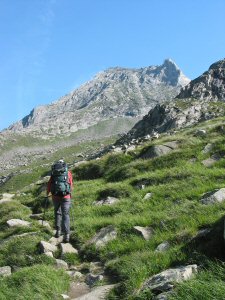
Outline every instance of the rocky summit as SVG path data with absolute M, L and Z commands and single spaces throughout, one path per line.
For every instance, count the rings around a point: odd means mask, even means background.
M 215 105 L 215 101 L 225 101 L 225 59 L 217 62 L 211 65 L 208 71 L 204 73 L 184 87 L 176 98 L 171 101 L 157 104 L 154 108 L 150 110 L 148 114 L 143 117 L 128 133 L 117 141 L 117 144 L 129 143 L 132 139 L 136 139 L 148 135 L 154 135 L 155 132 L 161 133 L 196 124 L 199 122 L 221 116 L 224 114 L 224 109 L 223 105 Z
M 190 80 L 186 77 L 172 60 L 166 59 L 162 65 L 158 66 L 153 66 L 137 69 L 119 68 L 121 67 L 111 68 L 97 74 L 94 78 L 73 91 L 69 94 L 50 104 L 37 107 L 32 110 L 31 113 L 18 122 L 9 127 L 5 132 L 13 132 L 22 134 L 29 133 L 37 135 L 46 135 L 48 136 L 75 132 L 81 129 L 85 129 L 102 121 L 119 117 L 126 118 L 133 118 L 145 115 L 155 104 L 175 97 L 179 92 L 182 87 L 189 83 Z
M 191 81 L 188 85 L 183 88 L 177 98 L 185 98 L 192 97 L 200 99 L 204 99 L 216 101 L 216 100 L 225 101 L 225 59 L 224 59 L 215 63 L 210 66 L 208 71 L 205 72 L 200 76 L 194 80 Z

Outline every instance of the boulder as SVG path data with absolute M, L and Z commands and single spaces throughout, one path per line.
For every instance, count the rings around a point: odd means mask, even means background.
M 158 252 L 162 252 L 167 251 L 170 247 L 170 243 L 167 241 L 164 242 L 158 245 L 155 251 Z
M 196 131 L 195 134 L 196 137 L 205 137 L 207 133 L 206 130 L 202 129 L 200 129 Z
M 151 277 L 145 281 L 141 289 L 142 291 L 146 289 L 149 289 L 156 292 L 162 292 L 167 291 L 173 288 L 174 284 L 174 283 L 178 282 L 178 283 L 188 279 L 192 278 L 195 273 L 197 273 L 197 265 L 193 264 L 195 265 L 181 266 L 180 266 L 176 268 L 166 270 L 162 272 Z
M 61 236 L 57 238 L 55 237 L 51 237 L 49 241 L 48 242 L 53 245 L 57 246 L 61 243 L 63 242 L 63 236 Z
M 78 254 L 78 250 L 73 247 L 70 243 L 61 243 L 60 246 L 61 254 L 62 256 L 68 253 L 71 253 Z
M 94 245 L 98 248 L 105 246 L 109 241 L 114 240 L 117 236 L 117 232 L 113 225 L 109 225 L 109 226 L 102 228 L 93 238 L 88 241 L 88 244 L 96 244 Z
M 4 199 L 0 200 L 0 204 L 7 203 L 7 202 L 11 202 L 12 200 L 10 199 L 6 199 L 2 198 Z
M 104 279 L 103 275 L 95 275 L 90 273 L 88 274 L 87 275 L 85 279 L 85 283 L 90 286 L 92 286 L 101 281 Z
M 56 268 L 64 269 L 67 270 L 68 269 L 68 265 L 66 261 L 65 263 L 65 261 L 60 259 L 56 259 Z
M 155 145 L 148 148 L 141 156 L 141 158 L 146 159 L 154 158 L 155 157 L 159 157 L 167 154 L 171 152 L 179 147 L 179 145 L 177 141 L 173 141 L 160 145 Z
M 100 201 L 96 201 L 92 204 L 99 206 L 106 205 L 111 205 L 116 203 L 120 200 L 117 198 L 108 196 L 106 199 L 98 200 Z
M 57 251 L 57 247 L 56 246 L 49 243 L 45 241 L 41 241 L 39 244 L 40 249 L 41 253 L 51 252 L 55 252 Z
M 16 194 L 4 193 L 2 195 L 2 199 L 12 199 L 15 195 Z
M 3 266 L 5 267 L 0 267 L 0 277 L 3 277 L 10 276 L 12 271 L 10 266 Z
M 11 219 L 6 222 L 9 227 L 28 227 L 32 224 L 30 222 L 19 219 Z
M 225 188 L 221 188 L 221 189 L 209 192 L 208 192 L 202 196 L 204 197 L 200 200 L 202 204 L 208 205 L 211 204 L 220 203 L 224 201 L 225 199 Z
M 152 237 L 153 233 L 153 229 L 150 227 L 144 227 L 138 226 L 134 226 L 134 230 L 139 234 L 146 240 L 148 240 Z

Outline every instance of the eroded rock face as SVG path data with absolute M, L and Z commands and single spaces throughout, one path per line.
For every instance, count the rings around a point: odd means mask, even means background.
M 88 243 L 91 244 L 95 244 L 97 248 L 103 247 L 104 246 L 110 241 L 116 238 L 117 237 L 117 233 L 115 227 L 111 225 L 110 225 L 106 227 L 101 229 Z
M 201 199 L 201 203 L 207 205 L 211 204 L 220 203 L 224 201 L 225 199 L 225 188 L 221 188 L 221 189 L 214 191 L 209 192 L 203 195 L 203 198 Z
M 160 273 L 153 276 L 146 280 L 141 289 L 141 290 L 150 289 L 153 291 L 158 292 L 163 292 L 172 289 L 175 282 L 182 282 L 182 281 L 190 279 L 196 272 L 197 274 L 197 265 L 189 265 L 187 266 L 182 266 L 175 268 L 166 270 Z
M 223 59 L 211 65 L 208 71 L 205 72 L 200 76 L 194 80 L 193 80 L 187 85 L 182 89 L 178 97 L 183 98 L 192 97 L 200 99 L 215 100 L 225 101 L 225 59 Z

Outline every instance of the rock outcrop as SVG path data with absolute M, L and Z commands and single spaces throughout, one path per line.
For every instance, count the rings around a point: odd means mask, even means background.
M 204 72 L 202 75 L 197 78 L 193 80 L 187 85 L 183 88 L 177 98 L 187 98 L 192 97 L 200 99 L 212 100 L 214 101 L 218 100 L 221 101 L 225 101 L 225 59 L 223 59 L 211 65 L 208 71 Z

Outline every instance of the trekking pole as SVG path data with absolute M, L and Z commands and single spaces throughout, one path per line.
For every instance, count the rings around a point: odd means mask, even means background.
M 45 215 L 47 207 L 47 201 L 50 196 L 46 196 L 45 198 L 44 207 L 44 214 L 42 220 L 42 226 L 43 226 L 45 218 Z

